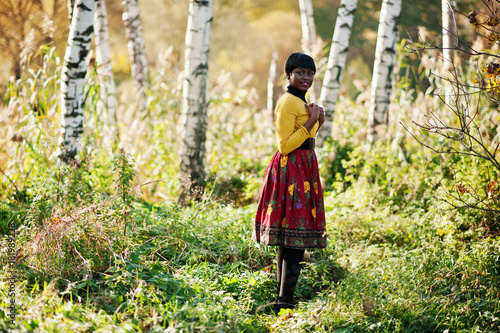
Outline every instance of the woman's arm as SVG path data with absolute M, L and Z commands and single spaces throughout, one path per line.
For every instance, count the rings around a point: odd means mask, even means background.
M 323 107 L 319 107 L 319 111 L 318 124 L 319 125 L 317 131 L 315 132 L 318 132 L 320 128 L 321 128 L 325 121 L 325 113 Z
M 296 119 L 299 113 L 298 108 L 304 107 L 299 103 L 295 103 L 288 101 L 284 101 L 283 103 L 279 103 L 276 110 L 276 131 L 278 147 L 279 151 L 285 156 L 300 146 L 309 135 L 309 131 L 303 126 L 296 127 Z
M 307 110 L 310 116 L 309 120 L 303 125 L 308 131 L 310 131 L 319 119 L 320 113 L 320 108 L 317 104 L 313 103 L 309 103 L 311 104 L 305 104 Z M 323 122 L 324 120 L 324 115 L 323 117 Z

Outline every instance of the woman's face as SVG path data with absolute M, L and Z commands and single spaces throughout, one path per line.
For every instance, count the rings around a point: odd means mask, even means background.
M 315 72 L 310 69 L 302 68 L 296 68 L 290 73 L 289 78 L 289 84 L 295 88 L 305 92 L 310 88 L 314 80 L 314 78 Z

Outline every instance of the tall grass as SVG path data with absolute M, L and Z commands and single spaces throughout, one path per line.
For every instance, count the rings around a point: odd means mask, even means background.
M 399 123 L 409 125 L 411 120 L 421 121 L 431 105 L 448 118 L 448 113 L 439 100 L 399 83 L 384 136 L 375 146 L 366 147 L 367 94 L 361 91 L 355 101 L 342 96 L 337 107 L 331 139 L 318 152 L 325 193 L 329 241 L 327 249 L 308 251 L 296 293 L 298 308 L 273 317 L 265 306 L 275 298 L 275 249 L 256 245 L 251 239 L 253 216 L 263 173 L 275 146 L 270 112 L 259 109 L 250 78 L 234 87 L 228 74 L 221 74 L 212 86 L 207 139 L 207 189 L 202 200 L 189 207 L 176 206 L 179 134 L 180 92 L 175 71 L 167 68 L 153 72 L 146 113 L 139 115 L 125 88 L 119 113 L 120 147 L 112 146 L 94 75 L 88 76 L 84 147 L 79 166 L 60 165 L 56 155 L 59 124 L 57 92 L 60 62 L 48 48 L 42 52 L 43 66 L 37 70 L 26 67 L 21 78 L 11 82 L 5 96 L 0 130 L 7 135 L 0 148 L 2 235 L 8 234 L 7 221 L 16 220 L 18 276 L 16 295 L 18 315 L 13 327 L 5 315 L 9 303 L 7 278 L 0 281 L 0 329 L 21 331 L 227 332 L 495 332 L 500 321 L 499 286 L 500 243 L 495 230 L 496 217 L 469 209 L 450 210 L 444 199 L 462 180 L 482 187 L 492 174 L 485 161 L 460 156 L 448 158 L 423 149 Z M 7 258 L 7 237 L 2 238 L 0 257 Z M 496 113 L 485 107 L 482 116 L 486 119 Z M 428 140 L 439 146 L 440 140 L 429 135 Z

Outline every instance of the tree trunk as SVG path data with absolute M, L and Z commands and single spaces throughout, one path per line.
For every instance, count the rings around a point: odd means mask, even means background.
M 302 35 L 302 48 L 303 52 L 315 58 L 315 48 L 317 40 L 313 15 L 313 8 L 311 0 L 299 0 L 299 4 L 301 17 Z M 316 100 L 316 96 L 314 87 L 311 87 L 308 92 L 311 100 Z
M 401 6 L 402 0 L 383 0 L 380 15 L 375 58 L 371 90 L 370 107 L 368 118 L 368 142 L 372 143 L 377 140 L 380 135 L 378 125 L 388 124 L 388 112 L 392 90 L 392 77 L 393 71 L 397 58 L 397 52 L 396 47 L 398 34 L 397 30 L 401 12 Z
M 276 89 L 278 85 L 278 74 L 277 67 L 278 57 L 278 53 L 276 50 L 272 55 L 269 72 L 267 92 L 267 108 L 271 116 L 271 121 L 274 122 L 274 110 L 276 106 L 277 96 Z
M 95 25 L 94 23 L 96 54 L 97 72 L 99 76 L 100 84 L 100 92 L 101 98 L 105 104 L 107 110 L 108 120 L 108 125 L 111 130 L 112 141 L 117 142 L 119 141 L 119 136 L 116 118 L 116 112 L 118 104 L 115 92 L 115 87 L 114 78 L 110 56 L 109 35 L 107 13 L 104 0 L 97 0 L 97 5 L 95 15 Z
M 144 38 L 143 39 L 142 24 L 139 15 L 140 12 L 137 0 L 123 0 L 122 4 L 124 8 L 122 19 L 125 26 L 125 30 L 128 41 L 128 47 L 131 64 L 131 73 L 136 85 L 138 102 L 140 111 L 146 109 L 146 103 L 145 90 L 149 85 L 148 61 L 146 56 Z
M 187 26 L 186 40 L 185 63 L 183 89 L 182 116 L 181 122 L 183 126 L 182 140 L 180 152 L 181 159 L 180 168 L 180 179 L 183 190 L 180 200 L 185 204 L 187 197 L 200 200 L 205 184 L 205 177 L 204 164 L 207 118 L 207 112 L 209 99 L 208 88 L 208 61 L 213 13 L 213 0 L 190 0 L 189 15 Z
M 454 64 L 454 55 L 455 49 L 458 45 L 458 40 L 456 20 L 454 14 L 454 10 L 456 7 L 456 2 L 453 0 L 442 0 L 442 20 L 443 38 L 442 36 L 443 62 L 442 73 L 443 77 L 447 77 Z M 450 82 L 444 81 L 445 99 L 446 104 L 450 105 L 453 90 Z
M 76 0 L 67 0 L 67 3 L 68 15 L 70 22 L 72 19 L 73 10 L 75 3 Z M 54 1 L 55 4 L 58 1 Z
M 312 53 L 314 46 L 316 42 L 316 37 L 314 21 L 313 14 L 313 8 L 311 0 L 299 0 L 300 12 L 301 16 L 302 34 L 302 50 L 307 54 L 313 56 Z
M 336 104 L 338 99 L 340 86 L 343 72 L 345 66 L 352 26 L 355 12 L 357 4 L 357 0 L 342 0 L 339 8 L 334 31 L 332 41 L 329 57 L 321 92 L 319 104 L 323 106 L 325 111 L 325 121 L 320 132 L 316 136 L 317 143 L 320 147 L 325 139 L 331 136 L 332 122 Z
M 84 114 L 83 110 L 85 77 L 87 72 L 87 67 L 86 59 L 90 48 L 93 31 L 94 12 L 97 0 L 77 0 L 74 7 L 66 51 L 61 76 L 61 90 L 63 98 L 61 105 L 62 125 L 60 139 L 60 152 L 59 156 L 64 162 L 68 163 L 74 161 L 81 147 L 81 142 L 83 131 Z
M 445 60 L 452 63 L 453 59 L 454 49 L 458 46 L 457 26 L 454 11 L 456 7 L 456 0 L 442 0 L 442 17 L 443 39 L 442 43 L 443 49 L 443 56 Z

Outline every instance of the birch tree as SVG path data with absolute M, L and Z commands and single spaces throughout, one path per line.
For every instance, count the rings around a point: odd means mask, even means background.
M 375 57 L 371 90 L 369 115 L 368 116 L 368 141 L 372 143 L 377 140 L 379 134 L 377 125 L 388 124 L 388 112 L 392 90 L 392 77 L 393 71 L 397 58 L 397 52 L 396 47 L 398 34 L 397 31 L 401 10 L 402 0 L 383 0 L 380 15 Z
M 145 109 L 145 90 L 149 85 L 149 78 L 148 61 L 146 55 L 144 37 L 143 39 L 142 25 L 139 14 L 140 12 L 137 0 L 123 0 L 122 3 L 124 9 L 122 17 L 125 26 L 125 30 L 128 42 L 127 43 L 131 65 L 131 73 L 136 85 L 138 102 L 141 110 Z
M 325 111 L 325 121 L 320 132 L 317 134 L 316 139 L 320 147 L 325 139 L 330 136 L 332 127 L 332 122 L 339 93 L 342 76 L 346 61 L 354 15 L 357 4 L 357 0 L 342 0 L 340 4 L 337 17 L 330 50 L 329 57 L 321 92 L 319 104 L 323 106 Z
M 442 0 L 442 23 L 443 35 L 442 39 L 443 55 L 444 59 L 449 62 L 453 62 L 453 58 L 454 50 L 457 47 L 458 43 L 457 27 L 456 22 L 454 15 L 454 10 L 456 7 L 456 1 L 452 0 Z
M 316 35 L 313 14 L 313 8 L 311 0 L 299 0 L 299 4 L 301 17 L 302 35 L 302 50 L 307 54 L 312 55 L 313 48 L 316 41 Z
M 315 27 L 313 15 L 313 8 L 311 0 L 299 0 L 300 14 L 301 18 L 302 34 L 302 48 L 303 52 L 309 55 L 314 58 L 315 48 L 317 38 L 315 30 Z M 313 86 L 308 92 L 311 99 L 315 100 L 316 98 L 315 90 Z
M 208 104 L 209 100 L 208 87 L 208 57 L 210 45 L 211 29 L 213 14 L 213 0 L 190 0 L 187 26 L 183 90 L 182 113 L 181 123 L 183 127 L 180 154 L 181 160 L 179 172 L 181 184 L 184 189 L 181 201 L 187 196 L 198 199 L 204 188 L 205 179 L 204 162 Z
M 67 0 L 68 16 L 71 22 L 73 11 L 73 10 L 75 3 L 76 0 Z
M 272 121 L 274 122 L 274 110 L 276 105 L 277 99 L 276 89 L 278 84 L 278 73 L 277 69 L 278 57 L 278 52 L 276 51 L 272 53 L 272 54 L 269 72 L 267 91 L 267 108 L 270 113 Z
M 81 148 L 81 141 L 83 132 L 84 114 L 83 106 L 84 100 L 84 90 L 85 78 L 87 71 L 87 66 L 86 59 L 89 52 L 93 33 L 94 13 L 97 0 L 76 0 L 73 10 L 71 23 L 61 76 L 61 86 L 62 100 L 61 104 L 62 126 L 59 140 L 60 146 L 60 150 L 59 157 L 66 163 L 76 159 L 75 158 Z
M 118 105 L 115 90 L 114 78 L 110 56 L 109 34 L 107 14 L 106 8 L 104 0 L 97 0 L 94 23 L 96 55 L 97 70 L 100 82 L 100 95 L 105 104 L 107 112 L 108 123 L 115 141 L 118 140 L 118 131 L 116 117 L 116 112 Z
M 456 7 L 456 2 L 453 0 L 442 0 L 442 28 L 443 32 L 442 39 L 443 65 L 442 70 L 442 74 L 445 78 L 448 75 L 454 64 L 454 54 L 455 50 L 458 45 L 458 34 L 456 22 L 454 15 L 454 10 Z M 444 83 L 445 97 L 445 101 L 449 106 L 452 93 L 452 87 L 450 83 L 445 81 Z

